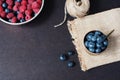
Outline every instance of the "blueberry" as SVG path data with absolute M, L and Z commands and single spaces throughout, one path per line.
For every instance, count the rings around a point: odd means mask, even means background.
M 11 22 L 11 19 L 7 20 L 10 22 Z
M 97 43 L 101 43 L 104 39 L 104 38 L 100 36 L 100 37 L 97 38 Z
M 9 9 L 5 9 L 5 12 L 8 13 L 11 11 Z
M 107 48 L 104 46 L 100 48 L 103 50 L 105 50 Z
M 108 41 L 106 40 L 103 42 L 104 46 L 108 46 Z
M 89 47 L 89 41 L 85 41 L 85 46 L 88 47 Z
M 88 48 L 94 48 L 95 47 L 95 43 L 93 42 L 89 42 L 88 46 L 90 47 Z
M 66 53 L 70 56 L 75 54 L 75 52 L 73 51 L 69 51 Z
M 68 61 L 67 66 L 70 68 L 75 66 L 75 62 L 73 61 Z
M 99 48 L 95 50 L 96 53 L 100 53 L 102 50 Z
M 25 19 L 20 19 L 21 24 L 23 22 L 25 22 Z
M 100 36 L 104 39 L 106 38 L 106 35 L 102 34 L 104 35 Z
M 94 34 L 95 33 L 89 33 L 86 37 L 87 40 L 90 41 L 91 41 L 92 37 Z
M 93 36 L 91 40 L 94 42 L 97 40 L 97 36 Z
M 96 43 L 96 47 L 99 48 L 100 48 L 104 45 L 101 43 Z
M 17 14 L 21 13 L 19 11 L 15 11 L 16 15 Z
M 89 51 L 93 53 L 95 52 L 95 48 L 89 48 Z
M 23 0 L 16 0 L 17 2 L 21 2 Z
M 67 56 L 65 54 L 61 54 L 59 58 L 60 58 L 61 61 L 63 61 L 67 60 Z
M 14 15 L 17 16 L 19 13 L 19 11 L 14 11 Z
M 3 3 L 2 6 L 4 8 L 6 8 L 8 6 L 7 3 Z
M 100 35 L 103 34 L 99 31 L 95 31 L 95 35 Z

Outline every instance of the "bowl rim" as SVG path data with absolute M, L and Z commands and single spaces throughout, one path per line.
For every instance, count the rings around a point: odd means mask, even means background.
M 5 19 L 0 18 L 0 22 L 1 21 L 7 24 L 12 25 L 22 25 L 30 22 L 36 18 L 41 12 L 43 8 L 44 4 L 44 0 L 42 0 L 42 4 L 38 13 L 33 17 L 29 20 L 21 23 L 13 23 L 3 20 Z

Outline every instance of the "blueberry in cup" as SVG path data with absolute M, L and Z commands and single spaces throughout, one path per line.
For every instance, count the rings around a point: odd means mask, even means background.
M 113 30 L 107 35 L 103 34 L 102 32 L 97 30 L 94 30 L 89 32 L 85 35 L 84 40 L 84 46 L 86 47 L 87 51 L 88 51 L 93 54 L 99 54 L 106 50 L 107 46 L 108 48 L 109 41 L 108 43 L 108 38 L 110 35 L 114 30 Z

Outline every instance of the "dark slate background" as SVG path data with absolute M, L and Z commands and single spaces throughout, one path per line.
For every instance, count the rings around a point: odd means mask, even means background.
M 20 26 L 11 26 L 0 22 L 0 80 L 120 80 L 120 62 L 115 63 L 103 66 L 93 69 L 90 70 L 86 72 L 81 71 L 77 57 L 77 55 L 71 57 L 70 60 L 74 60 L 76 62 L 76 66 L 74 68 L 70 69 L 66 66 L 67 61 L 63 62 L 59 62 L 59 56 L 61 53 L 65 53 L 69 50 L 74 50 L 74 47 L 71 41 L 71 37 L 68 31 L 66 24 L 60 27 L 56 28 L 52 26 L 58 23 L 63 19 L 64 13 L 63 11 L 65 0 L 45 0 L 45 5 L 41 14 L 33 21 L 28 24 Z M 120 0 L 91 0 L 91 7 L 89 13 L 90 14 L 91 14 L 107 10 L 118 7 L 120 7 Z M 68 19 L 70 18 L 69 16 Z

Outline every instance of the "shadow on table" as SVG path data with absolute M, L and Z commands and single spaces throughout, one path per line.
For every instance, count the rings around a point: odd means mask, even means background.
M 90 0 L 90 5 L 91 3 L 90 7 L 89 14 L 92 14 L 104 11 L 115 8 L 119 8 L 120 6 L 120 0 Z M 111 3 L 112 3 L 112 4 L 111 5 Z

